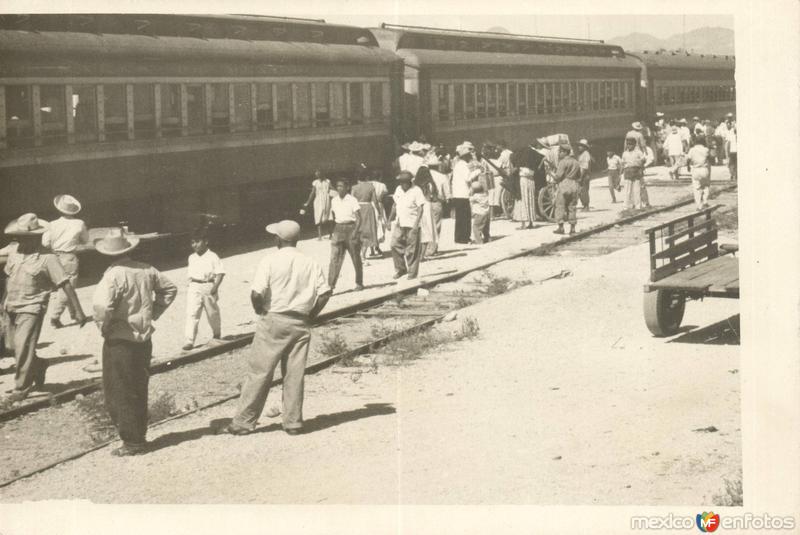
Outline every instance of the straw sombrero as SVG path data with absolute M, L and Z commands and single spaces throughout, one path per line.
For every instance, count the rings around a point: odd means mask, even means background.
M 116 228 L 110 230 L 106 236 L 95 240 L 94 243 L 95 248 L 99 253 L 110 256 L 118 256 L 131 251 L 138 246 L 140 238 L 125 234 L 122 229 Z
M 56 209 L 63 214 L 68 215 L 75 215 L 81 211 L 81 203 L 74 197 L 68 194 L 61 194 L 63 195 L 58 195 L 54 198 L 53 203 Z

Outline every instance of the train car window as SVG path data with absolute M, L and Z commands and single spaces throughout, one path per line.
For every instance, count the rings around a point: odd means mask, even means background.
M 573 112 L 575 111 L 579 111 L 580 108 L 579 103 L 578 82 L 569 82 L 569 111 Z
M 317 82 L 312 84 L 313 88 L 314 106 L 314 122 L 316 127 L 325 127 L 330 125 L 330 99 L 327 82 Z
M 273 88 L 271 83 L 256 83 L 256 125 L 259 130 L 270 130 L 274 128 L 273 103 Z
M 349 84 L 350 88 L 349 97 L 349 101 L 350 105 L 349 109 L 350 115 L 349 119 L 350 124 L 361 124 L 363 121 L 363 85 L 359 82 L 354 82 Z
M 197 135 L 205 133 L 206 121 L 204 86 L 201 84 L 186 84 L 187 100 L 187 123 L 189 135 Z
M 508 113 L 508 97 L 507 99 L 508 84 L 504 83 L 499 83 L 501 84 L 497 84 L 497 101 L 498 115 L 501 117 L 505 117 Z
M 382 122 L 384 112 L 383 89 L 383 83 L 379 82 L 370 82 L 370 91 L 369 95 L 370 103 L 370 116 L 371 122 Z
M 133 114 L 134 122 L 133 126 L 135 139 L 146 139 L 155 137 L 155 89 L 153 84 L 133 84 Z
M 466 119 L 473 119 L 477 116 L 476 105 L 476 84 L 465 84 L 464 110 L 464 114 Z
M 28 147 L 33 146 L 33 134 L 31 86 L 13 85 L 5 86 L 6 135 L 8 147 Z
M 541 91 L 537 89 L 540 84 L 531 83 L 527 85 L 527 89 L 529 110 L 529 114 L 533 115 L 542 113 L 543 104 L 541 100 Z
M 612 102 L 613 98 L 612 93 L 612 84 L 609 80 L 604 83 L 605 90 L 604 95 L 605 95 L 604 108 L 607 110 L 612 109 Z
M 520 106 L 520 102 L 518 101 L 517 84 L 515 83 L 508 83 L 508 103 L 509 115 L 513 116 L 518 114 Z M 523 106 L 524 104 L 524 96 L 523 98 Z
M 618 109 L 620 100 L 620 88 L 618 82 L 614 81 L 615 82 L 610 82 L 611 86 L 611 96 L 612 94 L 611 103 L 611 109 Z
M 586 111 L 590 110 L 591 93 L 590 82 L 584 82 L 579 84 L 580 89 L 581 87 L 580 100 L 579 105 L 580 111 Z
M 211 123 L 212 132 L 217 133 L 230 132 L 230 102 L 229 85 L 225 83 L 210 84 L 211 94 L 207 97 L 211 99 Z
M 96 87 L 88 85 L 77 85 L 72 87 L 71 106 L 71 112 L 73 116 L 75 129 L 75 138 L 77 142 L 86 142 L 97 141 L 97 110 Z
M 449 84 L 437 84 L 438 108 L 438 119 L 441 121 L 446 121 L 450 119 L 449 114 Z
M 528 106 L 527 85 L 523 84 L 516 84 L 516 93 L 518 101 L 517 110 L 518 110 L 518 114 L 522 116 L 527 115 L 528 111 Z
M 163 136 L 170 137 L 181 136 L 181 88 L 179 84 L 160 84 L 159 92 L 161 113 L 161 131 Z
M 295 96 L 293 126 L 295 127 L 307 127 L 311 126 L 311 92 L 309 83 L 294 83 L 294 98 Z
M 277 112 L 277 117 L 276 128 L 291 128 L 292 112 L 292 100 L 291 87 L 289 83 L 276 83 L 274 86 L 274 90 L 276 94 Z
M 330 93 L 331 121 L 333 125 L 341 125 L 346 124 L 345 93 L 345 87 L 344 83 L 338 82 L 334 82 L 330 84 Z
M 251 129 L 252 117 L 252 108 L 251 85 L 248 83 L 235 83 L 233 86 L 233 96 L 234 114 L 232 118 L 232 130 L 236 132 L 243 131 L 247 131 Z
M 487 117 L 496 117 L 498 112 L 497 105 L 497 84 L 493 83 L 489 83 L 487 86 Z
M 487 115 L 487 107 L 486 96 L 487 98 L 486 84 L 482 83 L 478 83 L 476 86 L 476 113 L 478 118 L 485 118 Z
M 464 84 L 454 84 L 454 115 L 456 120 L 465 119 L 464 102 Z
M 66 107 L 65 86 L 61 85 L 42 85 L 40 88 L 40 104 L 42 135 L 44 144 L 62 144 L 66 143 Z
M 106 140 L 115 141 L 127 139 L 127 120 L 126 89 L 124 84 L 106 84 L 103 88 L 104 118 L 104 132 Z

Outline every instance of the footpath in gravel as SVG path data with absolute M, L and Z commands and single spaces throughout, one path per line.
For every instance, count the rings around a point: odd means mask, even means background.
M 440 248 L 442 254 L 421 265 L 419 278 L 423 281 L 507 256 L 517 251 L 556 241 L 552 224 L 541 222 L 535 230 L 518 230 L 518 224 L 504 219 L 494 221 L 492 225 L 493 242 L 480 246 L 466 246 L 453 243 L 452 219 L 444 219 Z M 44 325 L 38 348 L 39 355 L 50 360 L 48 375 L 49 391 L 56 394 L 79 381 L 100 376 L 83 368 L 97 359 L 103 343 L 96 328 L 90 324 L 81 329 L 74 325 L 58 330 Z M 258 262 L 270 249 L 266 248 L 223 258 L 227 274 L 220 291 L 223 336 L 230 337 L 252 332 L 254 318 L 249 301 L 250 280 Z M 354 293 L 354 275 L 350 260 L 346 260 L 334 295 L 326 308 L 327 312 L 395 291 L 398 283 L 392 280 L 393 266 L 390 255 L 386 251 L 383 259 L 370 260 L 364 275 L 366 290 Z M 186 269 L 167 270 L 165 274 L 179 286 L 179 292 L 174 303 L 157 323 L 154 338 L 154 361 L 167 360 L 182 353 L 186 298 Z M 579 212 L 578 231 L 618 219 L 623 203 L 612 204 L 607 189 L 607 177 L 594 179 L 591 186 L 592 212 Z M 650 199 L 654 206 L 667 205 L 691 194 L 691 185 L 688 181 L 675 182 L 668 179 L 666 169 L 658 167 L 648 171 Z M 303 240 L 298 248 L 312 256 L 327 270 L 330 252 L 329 241 Z M 0 377 L 0 393 L 13 388 L 13 358 L 0 359 L 0 368 L 5 371 Z M 211 343 L 211 333 L 206 321 L 202 318 L 196 343 L 198 348 Z M 78 295 L 85 308 L 89 311 L 94 285 L 79 288 Z M 727 168 L 717 166 L 713 173 L 716 185 L 727 185 Z M 408 284 L 402 278 L 398 284 Z
M 379 366 L 375 373 L 348 374 L 332 369 L 307 377 L 305 415 L 308 433 L 292 438 L 281 431 L 279 420 L 262 417 L 259 432 L 245 437 L 214 435 L 211 430 L 233 414 L 231 403 L 158 427 L 149 434 L 156 450 L 144 456 L 121 459 L 110 457 L 108 447 L 2 490 L 2 500 L 86 499 L 101 503 L 413 504 L 483 504 L 686 505 L 712 502 L 741 468 L 739 345 L 733 332 L 738 329 L 738 301 L 714 300 L 687 304 L 685 331 L 669 339 L 652 338 L 642 318 L 642 284 L 648 276 L 647 246 L 637 246 L 596 258 L 528 257 L 498 264 L 492 272 L 508 277 L 547 265 L 571 270 L 573 276 L 524 287 L 460 311 L 460 318 L 473 317 L 481 327 L 478 339 L 445 345 L 401 366 Z M 440 325 L 440 329 L 457 329 L 458 321 Z

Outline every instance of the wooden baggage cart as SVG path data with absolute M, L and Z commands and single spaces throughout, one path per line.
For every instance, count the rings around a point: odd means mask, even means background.
M 722 205 L 716 205 L 670 221 L 647 230 L 650 251 L 650 280 L 644 287 L 644 317 L 648 328 L 656 336 L 669 336 L 678 332 L 684 314 L 685 304 L 688 299 L 700 300 L 706 297 L 739 298 L 739 281 L 738 260 L 735 256 L 738 246 L 717 244 L 717 225 L 712 213 Z

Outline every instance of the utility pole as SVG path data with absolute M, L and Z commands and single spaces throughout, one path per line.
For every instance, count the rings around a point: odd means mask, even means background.
M 686 16 L 684 13 L 682 16 L 682 47 L 684 51 L 685 53 L 686 51 Z

